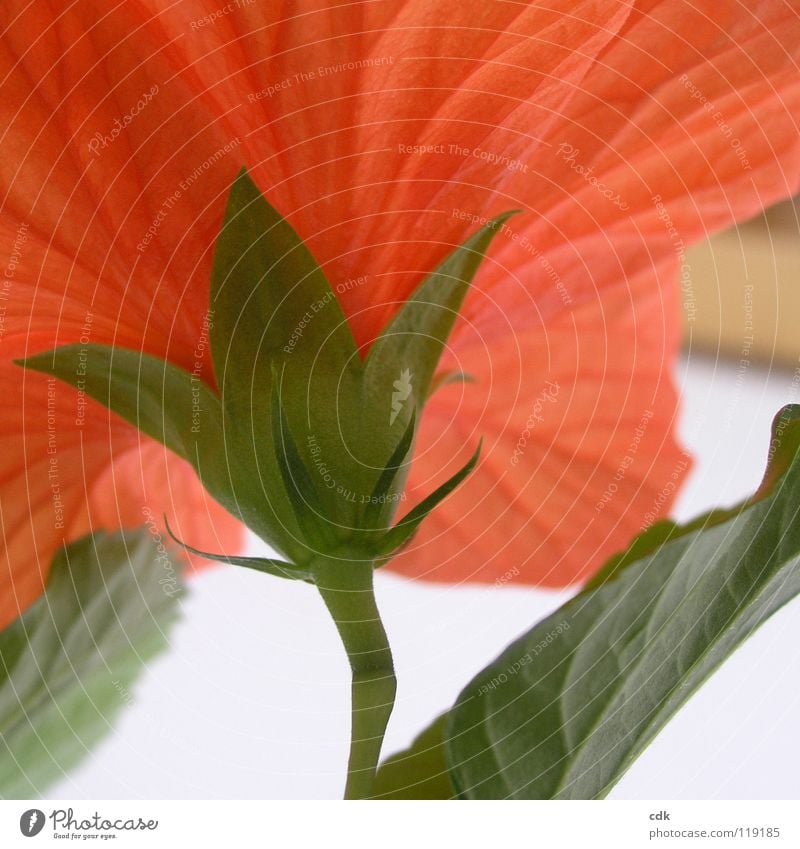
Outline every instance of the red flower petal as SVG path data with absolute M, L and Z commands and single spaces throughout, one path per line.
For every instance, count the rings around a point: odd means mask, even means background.
M 683 459 L 670 434 L 676 412 L 669 372 L 677 343 L 676 279 L 683 245 L 798 189 L 798 17 L 781 3 L 732 4 L 555 2 L 540 4 L 482 3 L 253 4 L 219 16 L 218 3 L 149 1 L 109 8 L 99 2 L 30 4 L 19 13 L 6 6 L 0 47 L 0 176 L 5 192 L 0 231 L 7 269 L 14 264 L 0 344 L 0 386 L 13 398 L 25 380 L 25 403 L 6 430 L 0 468 L 5 536 L 11 542 L 7 610 L 34 597 L 60 535 L 52 531 L 52 493 L 34 457 L 46 456 L 45 380 L 9 365 L 14 356 L 81 339 L 90 318 L 90 340 L 141 348 L 190 365 L 207 303 L 211 251 L 233 174 L 246 162 L 273 203 L 292 221 L 324 264 L 359 342 L 367 344 L 426 272 L 485 217 L 514 207 L 526 210 L 499 236 L 452 340 L 449 360 L 476 375 L 478 384 L 443 388 L 426 413 L 410 490 L 413 499 L 446 474 L 481 434 L 487 448 L 479 471 L 428 522 L 396 568 L 436 578 L 490 580 L 516 566 L 524 580 L 560 584 L 585 576 L 658 509 L 667 510 Z M 186 492 L 175 504 L 175 524 L 209 547 L 229 550 L 240 531 L 212 505 L 202 529 L 184 524 L 208 503 L 183 465 L 92 404 L 82 429 L 61 420 L 58 453 L 69 476 L 69 513 L 84 508 L 84 527 L 135 522 L 154 492 Z M 559 395 L 535 429 L 526 425 L 546 380 L 558 381 Z M 615 481 L 643 415 L 653 413 L 621 478 Z M 526 428 L 531 440 L 515 465 L 509 460 Z M 599 510 L 610 482 L 619 489 Z M 26 244 L 13 260 L 21 226 Z

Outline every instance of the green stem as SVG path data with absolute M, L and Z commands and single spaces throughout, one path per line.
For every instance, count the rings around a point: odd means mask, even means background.
M 336 625 L 349 660 L 352 672 L 352 703 L 351 744 L 345 793 L 345 799 L 361 799 L 370 798 L 385 731 L 393 708 L 396 691 L 396 683 L 390 647 L 375 600 L 373 588 L 373 567 L 372 563 L 326 560 L 315 564 L 314 572 L 319 591 Z

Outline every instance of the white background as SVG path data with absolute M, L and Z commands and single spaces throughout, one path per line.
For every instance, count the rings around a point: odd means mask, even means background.
M 240 569 L 220 567 L 194 579 L 170 651 L 153 663 L 132 694 L 132 705 L 122 712 L 113 733 L 88 760 L 46 793 L 51 799 L 177 798 L 328 798 L 340 795 L 349 723 L 349 673 L 336 636 L 313 589 Z M 800 667 L 800 603 L 785 608 L 764 626 L 684 708 L 614 790 L 613 799 L 799 798 L 800 728 L 798 718 Z M 418 584 L 382 572 L 377 579 L 378 598 L 394 648 L 399 681 L 398 703 L 387 735 L 386 754 L 406 746 L 434 715 L 450 705 L 467 680 L 519 634 L 564 601 L 569 594 L 517 588 L 457 588 Z M 791 372 L 771 372 L 752 365 L 741 373 L 733 365 L 693 356 L 678 363 L 678 378 L 683 388 L 682 436 L 696 457 L 696 467 L 675 511 L 682 520 L 713 506 L 733 504 L 756 488 L 763 471 L 772 416 L 782 404 L 798 399 L 798 381 Z

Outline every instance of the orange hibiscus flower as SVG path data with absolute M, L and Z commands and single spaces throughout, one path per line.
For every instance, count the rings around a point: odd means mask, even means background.
M 677 402 L 670 373 L 679 339 L 680 298 L 691 304 L 691 278 L 683 265 L 685 245 L 798 189 L 800 150 L 794 116 L 800 103 L 800 23 L 784 3 L 590 2 L 370 2 L 342 4 L 142 0 L 110 7 L 92 0 L 64 7 L 43 2 L 4 4 L 0 42 L 2 89 L 0 256 L 0 381 L 7 399 L 0 462 L 3 550 L 0 619 L 5 624 L 38 595 L 54 548 L 91 528 L 136 525 L 167 510 L 182 538 L 201 548 L 231 552 L 242 544 L 242 528 L 203 492 L 187 465 L 79 392 L 11 365 L 12 358 L 83 340 L 146 350 L 214 380 L 206 351 L 211 257 L 228 189 L 242 165 L 305 240 L 326 271 L 358 342 L 367 345 L 423 276 L 484 220 L 513 207 L 525 211 L 502 227 L 469 296 L 442 365 L 473 378 L 440 387 L 425 409 L 409 486 L 409 505 L 460 467 L 483 435 L 485 452 L 475 473 L 428 520 L 391 568 L 436 580 L 492 580 L 509 573 L 524 582 L 562 585 L 583 578 L 641 527 L 666 511 L 689 463 L 672 436 Z

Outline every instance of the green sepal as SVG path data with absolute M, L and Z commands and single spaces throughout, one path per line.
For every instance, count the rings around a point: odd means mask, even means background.
M 470 459 L 461 469 L 429 495 L 400 520 L 380 541 L 378 549 L 378 556 L 384 559 L 407 543 L 430 512 L 458 487 L 463 480 L 471 473 L 477 464 L 482 446 L 482 439 L 476 450 Z
M 313 578 L 311 572 L 288 562 L 270 558 L 252 557 L 211 553 L 196 548 L 184 542 L 175 535 L 170 526 L 166 516 L 164 516 L 165 526 L 168 534 L 177 544 L 190 553 L 206 559 L 230 565 L 237 565 L 277 577 L 310 582 Z
M 428 399 L 432 396 L 441 388 L 445 386 L 460 383 L 475 383 L 475 377 L 468 373 L 455 370 L 448 370 L 434 375 L 430 385 L 428 395 Z
M 336 529 L 330 521 L 319 489 L 315 486 L 310 472 L 303 459 L 283 409 L 280 390 L 283 382 L 275 382 L 272 395 L 272 444 L 283 482 L 284 489 L 292 506 L 303 537 L 302 543 L 310 549 L 312 559 L 314 554 L 335 547 L 337 538 Z
M 281 531 L 295 528 L 294 517 L 278 484 L 279 477 L 274 455 L 259 459 L 253 456 L 251 444 L 237 427 L 237 420 L 228 415 L 226 422 L 219 398 L 200 378 L 160 358 L 140 352 L 96 344 L 66 346 L 21 360 L 16 364 L 53 376 L 85 393 L 189 462 L 207 491 L 231 513 L 268 541 L 281 540 Z
M 325 458 L 349 457 L 356 439 L 347 429 L 346 416 L 359 409 L 362 366 L 349 326 L 325 274 L 291 225 L 269 204 L 245 170 L 241 171 L 231 190 L 222 229 L 216 245 L 211 292 L 214 321 L 211 337 L 217 380 L 221 388 L 225 413 L 243 430 L 252 447 L 254 466 L 268 470 L 276 467 L 272 397 L 277 376 L 281 379 L 280 398 L 285 419 L 294 433 L 315 438 Z M 315 512 L 328 518 L 327 538 L 332 528 L 345 528 L 352 523 L 352 512 L 343 501 L 320 484 Z M 369 470 L 354 464 L 337 474 L 353 491 L 363 492 L 369 481 Z M 302 438 L 297 445 L 298 456 L 309 459 Z
M 350 546 L 358 558 L 383 558 L 409 538 L 426 514 L 467 475 L 471 465 L 426 500 L 387 535 L 405 486 L 418 415 L 433 388 L 438 361 L 467 291 L 488 246 L 511 213 L 501 216 L 480 229 L 425 278 L 375 340 L 363 364 L 340 306 L 321 268 L 291 226 L 264 198 L 245 170 L 233 184 L 215 251 L 207 319 L 218 394 L 198 376 L 149 354 L 101 345 L 71 345 L 21 361 L 24 366 L 54 376 L 91 396 L 190 462 L 212 497 L 291 562 L 307 566 L 317 554 L 335 556 Z M 316 455 L 322 457 L 333 474 L 315 474 Z M 466 378 L 444 372 L 441 381 Z
M 222 417 L 219 399 L 202 380 L 160 358 L 139 352 L 97 344 L 73 344 L 14 361 L 19 365 L 57 378 L 80 390 L 111 409 L 139 429 L 196 466 L 197 454 L 211 456 L 223 454 Z
M 394 510 L 390 500 L 397 494 L 399 488 L 395 484 L 401 472 L 413 445 L 416 428 L 416 411 L 412 411 L 407 427 L 375 485 L 369 501 L 365 507 L 363 523 L 367 529 L 382 527 L 381 522 L 385 515 L 393 516 Z
M 517 211 L 510 211 L 490 221 L 453 251 L 434 272 L 428 275 L 403 304 L 370 348 L 364 365 L 365 373 L 364 384 L 366 397 L 387 397 L 400 370 L 408 370 L 413 376 L 413 394 L 393 425 L 398 430 L 405 427 L 413 409 L 422 410 L 429 395 L 436 368 L 470 285 L 492 241 L 504 224 Z M 384 409 L 370 405 L 366 411 L 370 418 L 372 431 L 379 432 L 386 429 Z
M 231 189 L 221 231 L 215 249 L 210 302 L 214 315 L 211 338 L 216 375 L 227 408 L 253 422 L 253 437 L 268 436 L 264 422 L 268 423 L 273 369 L 278 363 L 286 365 L 292 380 L 302 377 L 301 387 L 321 356 L 338 367 L 347 360 L 358 361 L 355 345 L 338 302 L 321 268 L 292 227 L 267 201 L 244 168 Z

